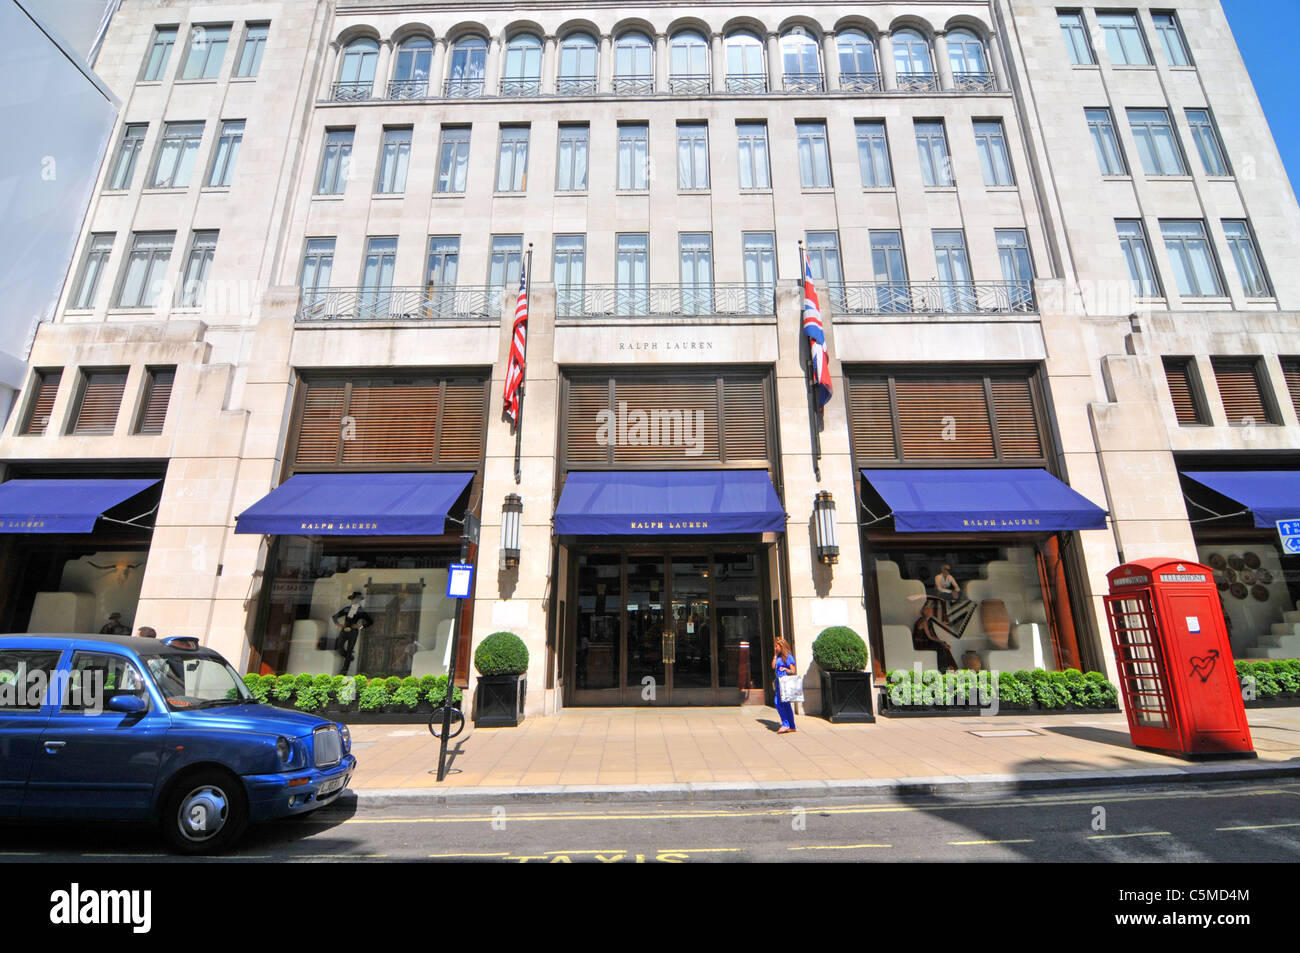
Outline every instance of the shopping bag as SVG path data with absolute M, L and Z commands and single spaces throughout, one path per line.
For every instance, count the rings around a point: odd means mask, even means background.
M 779 677 L 779 687 L 781 701 L 788 703 L 804 702 L 803 677 L 799 675 L 788 675 Z

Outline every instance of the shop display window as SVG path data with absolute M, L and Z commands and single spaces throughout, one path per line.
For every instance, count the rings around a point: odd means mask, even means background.
M 1198 560 L 1212 569 L 1222 605 L 1234 656 L 1239 659 L 1300 659 L 1300 556 L 1283 556 L 1276 537 L 1261 539 L 1254 533 L 1255 538 L 1227 539 L 1198 542 Z
M 149 625 L 149 620 L 136 620 L 137 608 L 148 555 L 148 550 L 102 550 L 81 555 L 57 554 L 33 567 L 22 589 L 31 587 L 30 617 L 25 628 L 30 633 L 62 633 L 131 635 L 138 625 Z

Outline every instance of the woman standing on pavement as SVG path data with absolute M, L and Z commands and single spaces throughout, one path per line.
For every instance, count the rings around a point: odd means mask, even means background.
M 772 664 L 776 676 L 775 693 L 775 706 L 782 722 L 777 733 L 787 733 L 796 731 L 792 703 L 783 701 L 781 697 L 780 677 L 797 674 L 796 662 L 789 645 L 783 637 L 778 636 L 775 641 L 775 652 Z

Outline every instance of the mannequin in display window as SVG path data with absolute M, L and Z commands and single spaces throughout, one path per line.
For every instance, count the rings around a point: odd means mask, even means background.
M 332 615 L 332 621 L 339 625 L 340 629 L 335 650 L 344 657 L 340 674 L 346 675 L 355 657 L 355 648 L 357 640 L 363 629 L 373 625 L 373 618 L 361 608 L 364 595 L 359 591 L 353 591 L 349 596 L 350 604 Z
M 939 671 L 944 672 L 956 670 L 957 665 L 949 646 L 935 631 L 937 620 L 934 613 L 934 607 L 927 602 L 922 608 L 920 615 L 914 624 L 912 632 L 913 648 L 918 651 L 935 651 L 937 655 L 937 666 Z

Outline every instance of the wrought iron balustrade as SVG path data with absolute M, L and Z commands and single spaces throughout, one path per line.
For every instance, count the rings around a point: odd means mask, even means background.
M 828 290 L 833 312 L 843 314 L 940 313 L 963 314 L 998 313 L 1036 313 L 1037 305 L 1031 283 L 1026 281 L 997 282 L 895 282 L 839 283 L 829 285 Z
M 669 92 L 673 95 L 703 95 L 711 92 L 711 78 L 709 74 L 678 74 L 669 77 Z
M 447 80 L 444 85 L 444 98 L 482 98 L 485 91 L 485 81 L 482 77 L 475 79 L 457 79 Z
M 500 318 L 501 287 L 431 286 L 427 287 L 384 287 L 336 288 L 303 294 L 297 316 L 297 321 L 346 322 L 350 321 L 495 320 Z
M 716 284 L 648 284 L 557 286 L 557 317 L 691 316 L 771 316 L 775 314 L 775 290 L 773 285 Z
M 428 98 L 428 80 L 409 80 L 391 81 L 387 88 L 387 99 L 392 100 L 412 100 Z
M 840 89 L 845 91 L 864 92 L 873 92 L 882 90 L 881 75 L 876 72 L 849 72 L 840 74 Z
M 654 77 L 650 74 L 628 74 L 614 77 L 612 83 L 612 92 L 616 95 L 635 96 L 650 95 L 654 93 Z
M 929 72 L 898 72 L 896 76 L 896 88 L 901 91 L 936 91 L 938 87 L 937 73 Z
M 557 80 L 557 94 L 563 96 L 581 96 L 596 95 L 598 87 L 598 82 L 595 76 L 587 77 L 562 77 Z
M 991 72 L 958 72 L 953 74 L 953 89 L 960 91 L 994 91 L 996 87 L 995 78 Z
M 786 93 L 819 93 L 824 91 L 823 75 L 819 73 L 786 74 L 783 78 L 783 86 Z
M 500 83 L 500 95 L 504 97 L 528 97 L 540 95 L 541 84 L 539 79 L 503 78 Z
M 766 74 L 759 73 L 751 74 L 729 74 L 726 78 L 726 89 L 728 93 L 749 95 L 766 93 L 768 78 Z
M 336 82 L 331 85 L 330 101 L 347 102 L 366 101 L 370 99 L 373 91 L 373 82 Z

